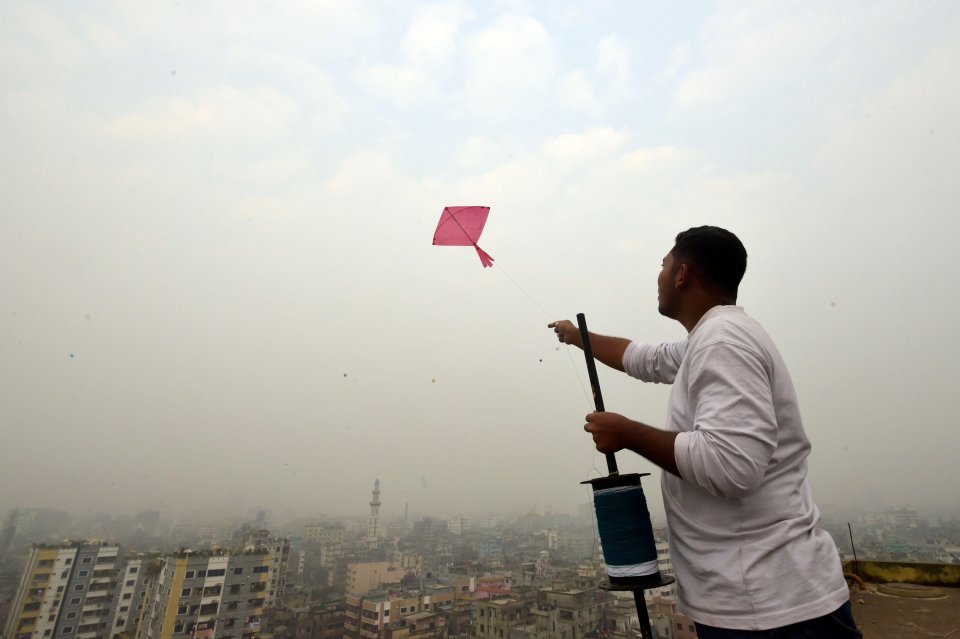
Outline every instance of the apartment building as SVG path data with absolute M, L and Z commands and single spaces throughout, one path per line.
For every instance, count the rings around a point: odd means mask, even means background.
M 217 551 L 195 553 L 188 551 L 163 558 L 157 577 L 148 591 L 144 613 L 137 632 L 137 639 L 173 639 L 179 637 L 198 639 L 254 639 L 259 633 L 271 583 L 277 580 L 274 574 L 274 554 L 266 550 L 253 550 L 241 552 Z
M 420 596 L 401 592 L 393 593 L 379 591 L 360 595 L 350 594 L 345 597 L 344 635 L 345 639 L 381 639 L 385 628 L 392 623 L 396 624 L 404 617 L 422 610 Z
M 389 562 L 366 562 L 348 564 L 346 571 L 346 584 L 345 593 L 355 595 L 362 595 L 389 585 L 398 586 L 406 573 L 401 567 Z
M 342 545 L 344 541 L 345 527 L 341 524 L 309 524 L 302 527 L 302 542 L 317 543 L 323 545 Z
M 246 551 L 265 552 L 269 554 L 271 563 L 265 605 L 269 607 L 281 607 L 283 603 L 283 595 L 286 587 L 287 569 L 289 561 L 290 545 L 289 539 L 281 537 L 270 536 L 267 530 L 262 530 L 248 536 L 244 547 Z
M 583 589 L 559 590 L 552 588 L 544 588 L 537 592 L 537 604 L 556 607 L 558 611 L 557 624 L 558 634 L 554 635 L 563 639 L 582 639 L 602 625 L 607 615 L 607 611 L 614 607 L 614 597 L 610 592 L 596 589 Z
M 8 639 L 36 639 L 51 638 L 82 639 L 109 639 L 113 636 L 116 590 L 118 584 L 119 546 L 108 543 L 89 541 L 85 542 L 68 542 L 58 545 L 36 545 L 32 548 L 11 607 L 4 633 Z
M 346 608 L 344 616 L 344 636 L 348 639 L 402 639 L 408 636 L 412 639 L 429 639 L 442 635 L 448 618 L 445 613 L 453 608 L 457 596 L 455 584 L 428 584 L 421 589 L 371 592 L 361 595 L 353 594 L 346 597 Z
M 477 600 L 476 605 L 476 639 L 508 639 L 512 628 L 521 628 L 527 624 L 528 618 L 528 612 L 526 602 L 507 596 L 486 600 Z

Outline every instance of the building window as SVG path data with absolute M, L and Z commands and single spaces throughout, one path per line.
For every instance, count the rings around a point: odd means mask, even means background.
M 186 597 L 190 596 L 191 590 L 190 588 L 184 588 L 181 593 L 181 597 Z
M 224 576 L 225 574 L 225 569 L 213 569 L 215 570 L 211 570 L 207 571 L 207 577 L 211 577 Z
M 89 571 L 87 570 L 80 570 L 78 573 L 78 577 L 87 577 L 89 573 Z
M 206 571 L 204 570 L 198 570 L 196 576 L 198 578 L 205 578 L 206 574 Z
M 83 591 L 85 587 L 84 584 L 76 584 L 74 588 L 75 591 Z
M 81 559 L 81 563 L 84 564 L 88 564 L 92 562 L 92 558 L 88 556 L 89 557 L 84 557 Z
M 131 593 L 125 593 L 122 595 L 122 599 L 125 600 L 130 600 L 132 596 Z
M 65 559 L 65 565 L 71 565 L 72 563 L 72 558 L 69 558 L 69 557 Z
M 129 580 L 126 582 L 126 586 L 131 587 L 129 586 L 134 586 L 135 582 L 135 580 Z
M 71 626 L 67 626 L 63 628 L 63 634 L 68 634 L 72 633 L 73 627 Z
M 195 574 L 195 572 L 193 571 L 187 571 L 185 575 L 185 579 L 190 579 L 194 578 Z
M 183 605 L 178 607 L 178 615 L 182 615 L 187 614 L 187 606 Z
M 62 585 L 57 587 L 57 593 L 62 593 L 64 590 L 64 585 L 63 587 Z
M 253 569 L 253 573 L 256 574 L 260 574 L 268 572 L 269 568 L 268 566 L 264 566 L 260 565 L 262 566 L 255 566 Z
M 76 618 L 77 613 L 75 612 L 68 612 L 66 615 L 66 619 L 69 620 Z
M 134 574 L 138 572 L 138 567 L 134 566 L 132 567 L 130 567 L 128 572 L 131 574 Z
M 122 606 L 119 610 L 120 613 L 125 613 L 129 610 L 129 606 Z
M 79 597 L 75 597 L 70 599 L 70 605 L 77 605 L 80 603 L 81 599 Z
M 49 629 L 49 628 L 44 631 L 44 637 L 48 637 L 51 635 L 52 629 Z
M 236 575 L 241 575 L 243 572 L 243 568 L 241 567 L 237 568 L 234 568 L 233 574 Z

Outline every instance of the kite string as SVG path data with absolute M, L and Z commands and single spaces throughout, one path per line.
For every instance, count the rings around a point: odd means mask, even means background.
M 552 314 L 548 311 L 534 298 L 524 289 L 501 267 L 497 265 L 493 266 L 498 269 L 516 288 L 533 302 L 544 314 L 550 321 L 555 321 Z
M 585 399 L 585 402 L 590 412 L 594 409 L 590 393 L 588 393 L 582 377 L 570 349 L 565 349 L 569 361 Z M 557 321 L 551 318 L 556 317 L 546 309 L 522 287 L 500 266 L 494 264 L 494 267 L 506 277 L 513 285 L 539 308 L 550 321 Z M 592 447 L 591 460 L 592 466 L 590 470 L 597 472 L 598 476 L 602 476 L 602 473 L 597 466 L 597 451 L 595 447 Z
M 543 312 L 550 322 L 557 321 L 552 319 L 555 316 L 546 309 L 501 267 L 496 267 L 511 283 Z M 569 349 L 566 349 L 567 355 L 588 406 L 592 408 L 591 395 L 587 393 L 586 387 L 575 362 Z M 449 211 L 449 219 L 452 219 L 477 251 L 480 251 L 479 246 L 462 225 L 453 211 Z M 592 462 L 592 469 L 601 474 L 597 466 L 597 451 L 593 447 L 591 460 Z

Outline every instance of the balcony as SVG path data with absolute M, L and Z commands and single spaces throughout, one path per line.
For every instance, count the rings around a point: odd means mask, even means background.
M 47 588 L 43 587 L 35 588 L 37 587 L 29 589 L 27 596 L 27 601 L 40 600 L 43 596 Z

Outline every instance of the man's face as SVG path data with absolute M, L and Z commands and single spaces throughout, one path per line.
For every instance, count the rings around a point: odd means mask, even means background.
M 660 314 L 670 318 L 674 318 L 676 302 L 676 290 L 674 284 L 675 269 L 674 258 L 671 251 L 663 259 L 661 271 L 658 276 L 658 310 Z

